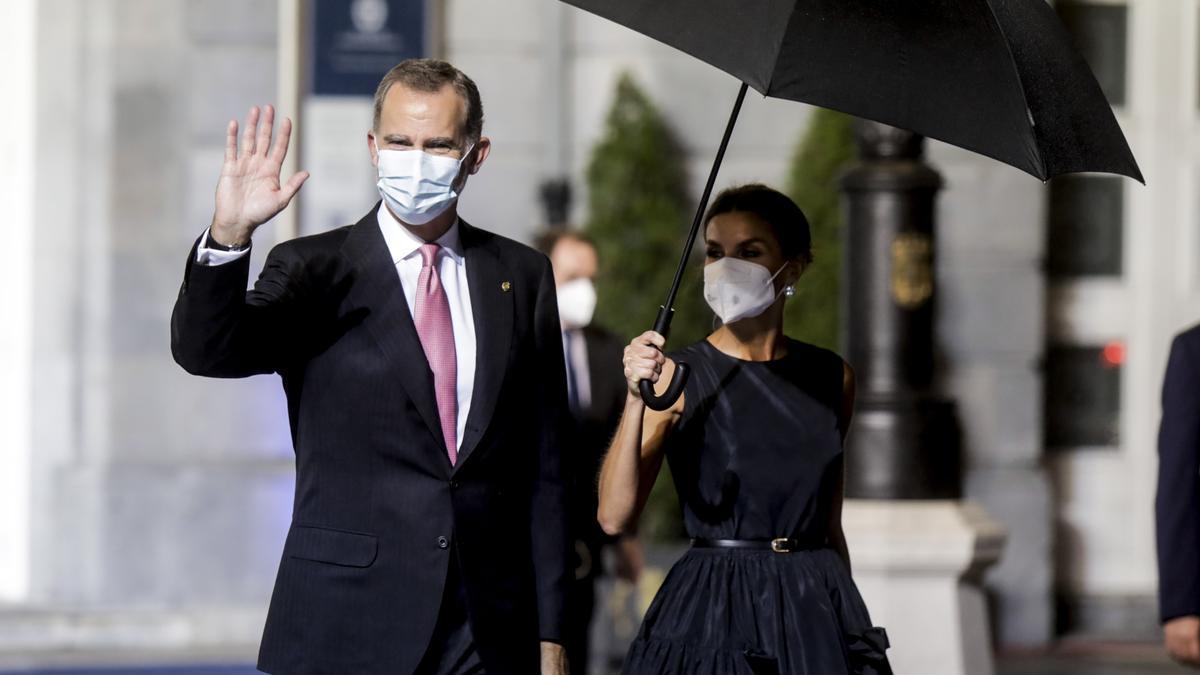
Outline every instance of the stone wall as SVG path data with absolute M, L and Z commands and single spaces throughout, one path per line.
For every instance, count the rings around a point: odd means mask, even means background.
M 275 88 L 276 3 L 271 0 L 187 2 L 183 0 L 48 0 L 38 3 L 38 141 L 34 279 L 33 522 L 31 608 L 83 613 L 92 618 L 75 627 L 71 641 L 82 644 L 120 633 L 130 610 L 179 614 L 167 637 L 133 630 L 151 646 L 194 641 L 190 618 L 213 608 L 232 608 L 252 618 L 238 622 L 212 622 L 211 639 L 256 643 L 291 505 L 290 442 L 281 393 L 275 377 L 229 382 L 193 378 L 174 365 L 169 352 L 169 318 L 189 247 L 211 217 L 213 191 L 221 163 L 224 123 L 254 102 L 269 101 Z M 265 231 L 254 254 L 260 262 L 272 239 Z
M 1044 214 L 1045 190 L 1041 182 L 1010 167 L 937 142 L 930 144 L 930 160 L 946 179 L 938 207 L 938 302 L 937 337 L 940 343 L 942 386 L 957 401 L 963 433 L 965 497 L 978 502 L 1009 531 L 1002 559 L 987 575 L 987 584 L 993 603 L 994 630 L 1001 645 L 1046 645 L 1054 637 L 1053 573 L 1054 501 L 1043 461 L 1042 388 L 1041 362 L 1045 340 Z

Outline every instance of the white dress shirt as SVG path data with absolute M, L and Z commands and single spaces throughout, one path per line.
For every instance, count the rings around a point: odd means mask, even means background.
M 441 246 L 436 261 L 439 276 L 449 305 L 455 342 L 456 360 L 457 419 L 456 424 L 457 444 L 460 450 L 472 399 L 476 361 L 476 338 L 466 270 L 466 263 L 459 235 L 459 220 L 454 223 L 435 243 Z M 381 204 L 377 212 L 378 223 L 393 262 L 397 271 L 411 316 L 415 317 L 415 296 L 422 263 L 419 247 L 426 242 L 409 231 Z M 248 249 L 241 251 L 223 251 L 204 247 L 209 238 L 206 231 L 197 250 L 196 262 L 205 265 L 218 265 L 231 262 L 248 253 Z

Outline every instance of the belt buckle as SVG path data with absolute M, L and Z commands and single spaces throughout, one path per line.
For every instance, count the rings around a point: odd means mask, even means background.
M 770 541 L 771 550 L 776 553 L 791 553 L 790 543 L 788 538 L 776 538 Z

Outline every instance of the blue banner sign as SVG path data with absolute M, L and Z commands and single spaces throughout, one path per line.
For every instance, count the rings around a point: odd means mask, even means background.
M 311 94 L 337 96 L 372 96 L 379 81 L 388 70 L 402 59 L 425 56 L 427 23 L 426 0 L 311 0 Z

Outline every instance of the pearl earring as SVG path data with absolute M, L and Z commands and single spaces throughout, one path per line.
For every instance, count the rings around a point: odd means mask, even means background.
M 787 297 L 793 297 L 795 294 L 795 289 L 793 285 L 790 284 L 784 287 L 784 295 Z

